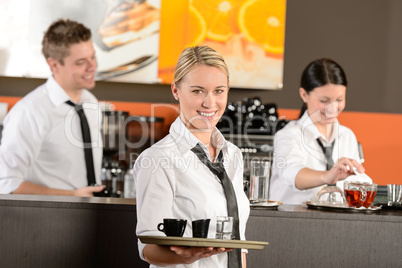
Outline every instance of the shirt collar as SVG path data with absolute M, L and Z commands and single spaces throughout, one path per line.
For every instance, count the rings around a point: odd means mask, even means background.
M 66 92 L 58 83 L 54 78 L 53 76 L 50 76 L 46 82 L 46 86 L 48 90 L 49 97 L 53 104 L 57 106 L 58 106 L 64 103 L 69 100 L 71 100 L 69 96 Z M 90 102 L 90 96 L 88 91 L 83 89 L 80 100 L 78 104 L 81 104 L 85 102 Z
M 333 129 L 330 137 L 328 141 L 325 136 L 320 133 L 318 129 L 313 122 L 311 118 L 306 111 L 303 115 L 298 121 L 297 124 L 301 127 L 302 133 L 302 137 L 305 141 L 306 143 L 310 143 L 317 139 L 318 137 L 322 141 L 324 146 L 326 147 L 330 145 L 333 141 L 341 136 L 339 125 L 339 120 L 338 122 L 337 118 L 333 124 Z
M 176 142 L 179 152 L 183 155 L 192 149 L 197 143 L 201 146 L 208 156 L 209 156 L 208 148 L 198 139 L 192 134 L 182 121 L 179 116 L 172 124 L 169 131 L 171 135 Z M 227 154 L 227 142 L 224 137 L 216 127 L 212 132 L 211 141 L 216 147 L 218 156 L 220 150 L 223 150 L 223 155 Z
M 48 90 L 49 97 L 52 102 L 54 105 L 58 106 L 63 103 L 64 103 L 69 100 L 70 100 L 70 98 L 66 92 L 64 90 L 57 82 L 52 75 L 47 79 L 46 86 Z

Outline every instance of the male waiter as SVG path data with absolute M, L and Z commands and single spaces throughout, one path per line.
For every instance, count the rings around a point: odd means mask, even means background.
M 102 191 L 104 186 L 87 186 L 101 183 L 100 176 L 102 156 L 98 102 L 94 95 L 87 90 L 95 87 L 94 77 L 96 68 L 95 51 L 92 43 L 90 30 L 81 24 L 70 20 L 58 20 L 49 27 L 44 36 L 42 43 L 42 51 L 51 70 L 52 74 L 45 83 L 28 94 L 13 107 L 5 118 L 0 149 L 0 193 L 52 195 L 93 196 L 93 193 Z M 77 113 L 82 111 L 88 124 L 83 127 L 82 115 Z M 83 130 L 86 126 L 89 140 L 85 140 Z

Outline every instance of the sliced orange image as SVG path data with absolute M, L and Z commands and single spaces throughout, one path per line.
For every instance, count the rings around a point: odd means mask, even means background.
M 188 15 L 187 20 L 187 24 L 185 25 L 184 40 L 184 47 L 190 47 L 195 46 L 202 42 L 205 38 L 207 31 L 207 26 L 205 21 L 203 17 L 198 10 L 191 5 L 189 5 Z
M 228 40 L 230 37 L 239 32 L 237 21 L 238 11 L 244 0 L 191 0 L 190 3 L 192 5 L 198 10 L 205 20 L 207 25 L 207 38 L 211 39 L 211 40 L 223 42 Z
M 285 26 L 286 6 L 286 0 L 247 0 L 239 10 L 238 18 L 238 22 L 240 30 L 245 36 L 248 41 L 252 41 L 263 46 L 266 52 L 276 55 L 283 55 L 284 51 Z

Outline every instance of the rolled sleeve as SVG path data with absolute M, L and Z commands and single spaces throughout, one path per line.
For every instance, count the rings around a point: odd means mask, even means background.
M 303 150 L 300 148 L 301 144 L 300 140 L 302 136 L 301 133 L 297 133 L 294 131 L 279 131 L 275 136 L 275 160 L 274 166 L 278 176 L 277 177 L 285 184 L 292 186 L 293 189 L 297 191 L 301 191 L 295 187 L 295 179 L 297 175 L 305 166 L 305 158 L 303 154 Z
M 15 191 L 23 181 L 27 178 L 29 167 L 33 162 L 40 149 L 41 141 L 41 133 L 35 118 L 25 109 L 21 109 L 21 105 L 19 105 L 18 109 L 11 110 L 5 120 L 0 149 L 0 194 L 9 194 Z
M 174 198 L 174 191 L 175 185 L 174 180 L 169 178 L 175 178 L 171 173 L 169 176 L 169 169 L 161 163 L 166 163 L 166 158 L 155 150 L 151 148 L 144 152 L 137 160 L 134 166 L 133 173 L 134 179 L 136 183 L 137 194 L 136 198 L 137 206 L 137 223 L 136 234 L 143 236 L 160 236 L 164 234 L 157 230 L 157 226 L 163 218 L 172 218 L 173 214 L 172 210 Z M 138 243 L 138 247 L 141 259 L 145 260 L 143 253 L 143 251 L 146 245 L 139 240 Z

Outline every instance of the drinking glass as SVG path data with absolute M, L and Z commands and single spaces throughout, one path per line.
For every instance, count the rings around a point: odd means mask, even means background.
M 255 159 L 251 160 L 250 175 L 250 203 L 256 203 L 267 202 L 268 200 L 269 181 L 270 171 L 270 161 L 266 160 Z
M 387 184 L 388 205 L 389 206 L 402 206 L 402 185 L 392 184 Z
M 216 239 L 223 239 L 230 240 L 232 239 L 233 221 L 233 217 L 223 216 L 218 216 L 216 222 Z

